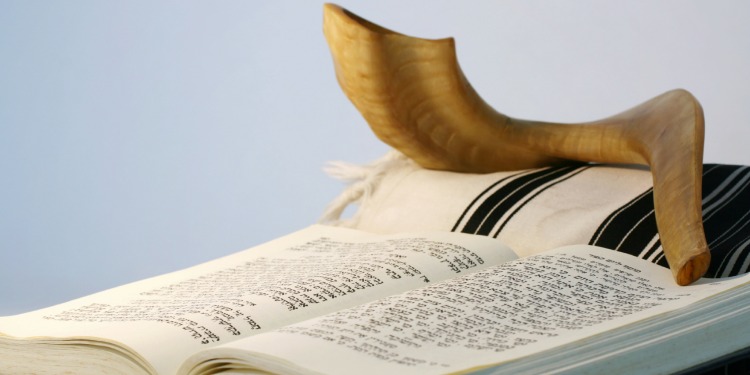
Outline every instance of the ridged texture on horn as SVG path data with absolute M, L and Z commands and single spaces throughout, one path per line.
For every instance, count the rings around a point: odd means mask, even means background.
M 362 114 L 374 132 L 381 140 L 399 150 L 426 168 L 478 172 L 538 167 L 555 163 L 556 159 L 516 145 L 503 139 L 502 133 L 507 117 L 497 113 L 481 99 L 462 74 L 456 58 L 453 39 L 426 40 L 403 35 L 378 26 L 334 5 L 326 4 L 324 15 L 324 32 L 332 52 L 338 81 L 345 93 Z
M 665 254 L 677 283 L 685 286 L 701 277 L 708 268 L 710 257 L 703 230 L 701 210 L 701 184 L 704 126 L 702 108 L 689 92 L 682 90 L 669 91 L 613 117 L 582 124 L 560 124 L 514 119 L 498 113 L 482 100 L 464 77 L 458 65 L 453 39 L 427 40 L 405 36 L 367 21 L 337 6 L 326 4 L 324 14 L 324 31 L 332 53 L 338 80 L 342 88 L 379 138 L 427 168 L 468 172 L 485 172 L 531 168 L 573 161 L 648 164 L 652 169 L 657 224 Z

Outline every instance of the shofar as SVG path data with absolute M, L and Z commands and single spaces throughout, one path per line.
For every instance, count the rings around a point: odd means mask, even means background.
M 620 114 L 602 120 L 578 124 L 561 124 L 514 119 L 497 112 L 482 100 L 464 76 L 458 64 L 453 39 L 427 40 L 406 36 L 379 26 L 335 5 L 326 4 L 324 10 L 324 32 L 332 53 L 338 82 L 348 97 L 361 113 L 379 138 L 426 168 L 477 173 L 531 168 L 568 163 L 575 161 L 649 165 L 653 177 L 655 213 L 662 246 L 676 282 L 681 285 L 691 284 L 706 272 L 711 259 L 703 229 L 701 205 L 702 161 L 704 125 L 702 107 L 689 92 L 682 90 L 669 91 Z

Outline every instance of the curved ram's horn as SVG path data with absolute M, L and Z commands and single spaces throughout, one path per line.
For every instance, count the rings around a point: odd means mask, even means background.
M 650 166 L 654 182 L 654 199 L 657 223 L 663 248 L 677 284 L 686 285 L 701 277 L 708 268 L 710 257 L 703 230 L 701 211 L 701 192 L 703 137 L 703 116 L 701 106 L 691 94 L 683 90 L 670 91 L 613 117 L 584 124 L 557 124 L 514 119 L 498 113 L 481 99 L 465 78 L 457 62 L 453 39 L 428 40 L 409 37 L 376 25 L 334 5 L 326 4 L 324 15 L 324 32 L 333 55 L 337 77 L 342 89 L 364 117 L 379 138 L 427 168 L 469 172 L 486 172 L 529 168 L 566 163 L 572 160 L 615 163 L 636 163 Z

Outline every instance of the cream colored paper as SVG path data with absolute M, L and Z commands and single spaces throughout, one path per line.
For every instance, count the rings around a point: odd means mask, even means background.
M 507 263 L 461 277 L 318 318 L 212 350 L 192 359 L 190 365 L 223 363 L 209 358 L 227 357 L 234 362 L 252 364 L 256 368 L 282 373 L 371 374 L 389 373 L 410 374 L 464 372 L 506 362 L 596 335 L 632 323 L 664 314 L 750 281 L 750 276 L 683 287 L 675 285 L 668 270 L 628 255 L 587 246 L 574 246 L 551 251 L 539 256 Z M 273 356 L 282 360 L 270 360 Z
M 0 318 L 0 335 L 59 344 L 66 340 L 85 338 L 95 345 L 107 344 L 128 356 L 141 357 L 159 374 L 173 374 L 188 356 L 204 349 L 377 299 L 461 274 L 471 272 L 514 258 L 515 254 L 494 239 L 446 233 L 426 236 L 377 236 L 349 229 L 314 226 L 307 229 L 248 250 L 178 272 L 127 285 L 57 306 L 17 316 Z

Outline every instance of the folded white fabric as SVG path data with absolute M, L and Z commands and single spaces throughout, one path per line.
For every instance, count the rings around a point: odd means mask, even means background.
M 499 239 L 523 256 L 565 245 L 588 243 L 600 225 L 610 214 L 651 188 L 651 174 L 642 168 L 580 166 L 482 174 L 468 174 L 423 169 L 400 154 L 394 152 L 360 171 L 355 180 L 331 212 L 340 212 L 341 203 L 359 203 L 359 209 L 351 219 L 337 221 L 338 225 L 379 233 L 390 233 L 410 231 L 458 231 L 493 236 Z M 328 173 L 351 180 L 345 171 L 353 168 L 338 164 L 338 168 L 330 168 Z M 329 215 L 324 221 L 335 221 L 335 215 Z M 367 189 L 366 194 L 353 193 L 361 189 Z
M 429 170 L 420 167 L 399 153 L 394 151 L 366 167 L 333 162 L 327 172 L 337 178 L 349 181 L 350 185 L 329 207 L 321 221 L 333 225 L 345 226 L 378 233 L 426 231 L 455 231 L 496 237 L 523 256 L 570 244 L 591 244 L 629 253 L 656 263 L 666 266 L 658 235 L 654 214 L 651 175 L 647 168 L 638 166 L 579 165 L 485 174 L 471 174 Z M 750 168 L 742 166 L 712 165 L 704 165 L 703 197 L 704 225 L 713 259 L 708 275 L 718 277 L 747 272 L 750 265 L 750 233 Z M 339 217 L 348 204 L 358 204 L 358 208 L 351 218 L 343 219 Z

